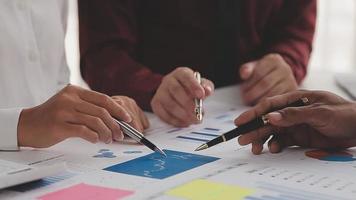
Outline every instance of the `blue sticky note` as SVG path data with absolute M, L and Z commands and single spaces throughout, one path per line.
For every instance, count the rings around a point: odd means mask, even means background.
M 176 151 L 168 150 L 163 150 L 167 154 L 167 158 L 155 152 L 148 155 L 144 156 L 122 163 L 111 166 L 104 169 L 104 170 L 112 172 L 127 174 L 132 175 L 152 178 L 159 179 L 163 179 L 180 173 L 203 165 L 215 161 L 219 159 L 219 158 L 208 156 L 194 154 Z

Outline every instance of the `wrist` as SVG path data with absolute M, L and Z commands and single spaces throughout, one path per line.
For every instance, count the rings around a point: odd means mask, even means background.
M 31 129 L 31 120 L 32 119 L 31 114 L 32 116 L 31 108 L 29 109 L 23 109 L 20 114 L 19 119 L 17 131 L 18 141 L 18 146 L 21 147 L 30 146 L 31 140 L 32 140 L 31 133 L 32 132 Z

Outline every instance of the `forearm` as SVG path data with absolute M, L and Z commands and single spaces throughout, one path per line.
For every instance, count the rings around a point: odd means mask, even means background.
M 146 110 L 151 110 L 150 102 L 156 90 L 161 83 L 162 75 L 154 73 L 147 67 L 137 62 L 125 53 L 114 48 L 108 47 L 92 54 L 88 54 L 82 57 L 81 64 L 81 72 L 83 77 L 92 89 L 112 96 L 115 95 L 123 95 L 128 96 L 136 100 L 139 106 Z
M 300 83 L 306 75 L 308 63 L 312 49 L 312 44 L 315 30 L 316 16 L 316 1 L 312 0 L 306 0 L 302 1 L 286 1 L 284 7 L 272 19 L 266 34 L 268 39 L 264 42 L 265 50 L 264 49 L 265 54 L 274 53 L 280 54 L 291 67 L 292 70 L 298 83 Z
M 150 100 L 161 82 L 162 76 L 151 71 L 148 67 L 143 65 L 135 60 L 134 56 L 138 39 L 134 1 L 118 1 L 112 0 L 100 2 L 93 0 L 80 0 L 79 5 L 80 45 L 81 57 L 81 72 L 83 77 L 92 89 L 110 95 L 125 95 L 135 99 L 142 108 L 150 111 Z

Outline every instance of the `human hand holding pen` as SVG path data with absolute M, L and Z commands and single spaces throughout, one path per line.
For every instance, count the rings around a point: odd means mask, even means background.
M 129 107 L 127 103 L 118 103 L 120 97 L 112 98 L 103 94 L 71 85 L 68 85 L 55 95 L 42 104 L 35 107 L 24 109 L 20 115 L 18 125 L 18 140 L 19 146 L 42 148 L 51 146 L 68 138 L 75 137 L 79 137 L 84 139 L 93 143 L 100 141 L 110 143 L 113 139 L 113 135 L 118 141 L 124 137 L 121 129 L 113 119 L 113 117 L 120 119 L 128 123 L 133 123 L 136 112 L 128 112 L 135 107 L 132 103 Z M 124 98 L 120 98 L 122 101 L 126 102 Z
M 131 116 L 132 120 L 129 124 L 140 132 L 143 133 L 145 129 L 149 128 L 150 124 L 149 125 L 149 121 L 143 111 L 137 104 L 135 100 L 126 96 L 115 96 L 111 97 L 115 102 L 124 108 L 125 108 L 129 115 Z M 121 136 L 113 133 L 113 139 L 117 141 L 121 141 Z
M 164 121 L 175 126 L 181 127 L 185 127 L 194 124 L 199 123 L 195 113 L 195 106 L 194 99 L 205 99 L 213 93 L 214 89 L 214 84 L 210 80 L 203 78 L 201 80 L 201 85 L 194 76 L 194 71 L 189 68 L 185 67 L 179 67 L 164 77 L 161 84 L 158 89 L 151 102 L 151 106 L 154 113 L 158 116 Z
M 240 136 L 238 140 L 241 145 L 245 145 L 252 144 L 252 153 L 259 154 L 262 152 L 265 139 L 272 135 L 274 136 L 268 142 L 269 152 L 276 153 L 289 146 L 296 146 L 318 148 L 346 148 L 356 146 L 356 104 L 352 102 L 347 101 L 340 97 L 331 93 L 316 91 L 294 91 L 286 94 L 268 98 L 258 104 L 250 110 L 242 114 L 234 121 L 237 126 L 245 123 L 254 118 L 261 115 L 274 108 L 282 107 L 288 103 L 300 98 L 305 97 L 309 99 L 309 105 L 296 108 L 287 108 L 267 114 L 267 117 L 270 125 Z

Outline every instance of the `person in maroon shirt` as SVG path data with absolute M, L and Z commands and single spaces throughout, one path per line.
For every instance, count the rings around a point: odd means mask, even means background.
M 109 95 L 123 94 L 134 98 L 140 106 L 147 110 L 151 110 L 166 122 L 178 126 L 186 126 L 198 122 L 194 113 L 194 98 L 205 98 L 213 93 L 214 87 L 219 87 L 239 83 L 242 97 L 247 104 L 252 105 L 264 98 L 295 90 L 306 74 L 309 57 L 311 52 L 316 18 L 316 0 L 300 0 L 296 1 L 278 0 L 196 0 L 192 1 L 166 0 L 147 1 L 139 0 L 108 0 L 104 1 L 86 0 L 79 0 L 80 47 L 81 55 L 81 73 L 91 88 Z M 201 87 L 193 77 L 193 71 L 198 71 L 205 77 Z

